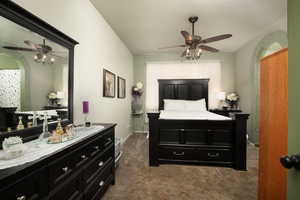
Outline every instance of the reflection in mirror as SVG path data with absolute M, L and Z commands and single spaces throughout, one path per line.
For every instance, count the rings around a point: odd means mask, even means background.
M 0 17 L 0 28 L 1 32 L 0 37 L 0 132 L 7 132 L 36 126 L 42 124 L 43 115 L 46 113 L 51 117 L 49 121 L 57 121 L 59 118 L 68 120 L 68 49 L 41 36 L 5 18 Z

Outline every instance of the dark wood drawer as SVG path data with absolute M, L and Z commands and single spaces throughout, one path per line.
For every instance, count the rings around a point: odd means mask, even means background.
M 206 161 L 223 162 L 232 162 L 233 155 L 232 154 L 232 150 L 230 149 L 208 149 L 202 148 L 204 149 L 198 149 L 199 154 L 198 154 L 201 161 Z
M 73 156 L 75 156 L 75 153 L 74 155 L 70 154 L 67 154 L 67 155 L 49 164 L 48 168 L 49 170 L 49 183 L 50 189 L 51 189 L 59 185 L 60 184 L 73 173 L 75 167 L 74 165 Z
M 97 138 L 89 144 L 87 150 L 86 148 L 86 152 L 87 156 L 91 158 L 94 157 L 104 150 L 106 147 L 113 143 L 114 143 L 114 137 L 113 130 L 109 130 L 104 133 L 104 134 Z
M 73 176 L 68 178 L 62 185 L 58 186 L 52 191 L 49 199 L 52 200 L 81 200 L 83 196 L 82 193 L 81 189 L 82 187 L 81 177 L 79 173 L 80 172 L 78 172 L 73 175 Z
M 47 187 L 47 181 L 46 170 L 42 169 L 30 175 L 29 175 L 12 186 L 10 188 L 6 189 L 0 191 L 1 197 L 1 199 L 10 200 L 40 200 L 44 199 L 47 195 L 48 188 Z
M 159 140 L 161 144 L 178 144 L 180 140 L 180 131 L 175 129 L 161 129 L 159 135 Z
M 107 131 L 104 135 L 103 135 L 101 140 L 102 148 L 104 149 L 113 143 L 114 143 L 114 135 L 112 130 Z
M 99 174 L 98 175 L 91 184 L 89 184 L 84 193 L 84 199 L 87 200 L 100 199 L 103 195 L 104 193 L 107 189 L 112 180 L 112 174 L 114 166 L 114 162 L 112 161 L 108 163 L 107 164 L 101 173 Z
M 210 145 L 223 146 L 227 146 L 231 147 L 233 142 L 232 130 L 228 129 L 229 130 L 211 129 L 161 129 L 159 135 L 159 140 L 160 144 L 164 145 L 165 144 L 177 144 L 198 145 Z
M 224 146 L 232 146 L 233 140 L 233 136 L 231 131 L 227 130 L 209 130 L 208 133 L 208 144 Z
M 111 145 L 108 147 L 102 152 L 87 164 L 84 168 L 83 172 L 83 176 L 84 184 L 88 185 L 89 184 L 93 181 L 98 174 L 102 173 L 103 169 L 108 166 L 108 164 L 114 160 L 114 150 L 113 145 Z
M 104 183 L 94 196 L 91 200 L 97 200 L 101 199 L 104 195 L 109 186 L 112 183 L 113 177 L 112 173 L 104 182 Z M 100 183 L 97 185 L 100 185 L 101 181 Z M 87 200 L 89 199 L 84 199 Z
M 159 147 L 159 158 L 163 159 L 178 160 L 197 160 L 198 156 L 198 152 L 196 148 L 177 147 L 176 147 Z
M 185 139 L 185 143 L 188 144 L 207 144 L 208 142 L 208 135 L 207 130 L 195 129 L 188 129 L 184 130 Z

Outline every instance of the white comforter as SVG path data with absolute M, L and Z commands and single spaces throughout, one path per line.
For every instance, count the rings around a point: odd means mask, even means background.
M 216 114 L 211 112 L 205 111 L 167 111 L 164 110 L 160 111 L 160 119 L 180 120 L 232 120 L 231 118 Z

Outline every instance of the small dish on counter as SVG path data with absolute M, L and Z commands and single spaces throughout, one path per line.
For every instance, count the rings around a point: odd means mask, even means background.
M 72 136 L 65 134 L 61 135 L 54 135 L 48 138 L 47 141 L 48 144 L 56 144 L 66 142 L 74 139 L 77 138 L 76 136 L 72 135 Z
M 25 144 L 23 144 L 22 138 L 21 138 L 17 136 L 15 137 L 11 137 L 5 138 L 2 144 L 3 150 L 5 154 L 4 157 L 4 159 L 8 160 L 16 158 L 21 156 L 24 155 L 24 154 L 28 148 L 27 147 Z
M 53 131 L 51 136 L 48 138 L 47 139 L 47 143 L 50 144 L 54 144 L 66 142 L 75 139 L 77 135 L 73 125 L 69 125 L 67 126 L 63 129 L 59 123 L 58 127 Z

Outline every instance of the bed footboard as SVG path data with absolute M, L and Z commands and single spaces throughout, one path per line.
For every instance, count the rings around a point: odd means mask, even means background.
M 238 170 L 246 170 L 246 163 L 247 141 L 246 137 L 247 131 L 247 120 L 250 114 L 237 113 L 232 115 L 232 120 L 167 120 L 159 119 L 160 112 L 153 112 L 148 113 L 149 123 L 149 166 L 159 166 L 159 164 L 192 164 L 231 167 Z

